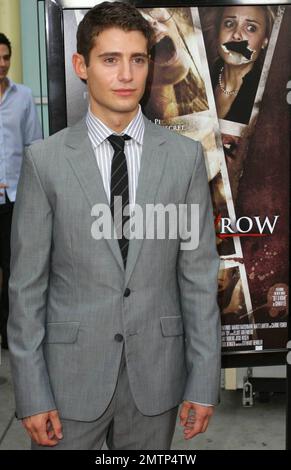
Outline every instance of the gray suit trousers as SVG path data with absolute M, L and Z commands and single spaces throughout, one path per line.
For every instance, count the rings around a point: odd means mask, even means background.
M 74 421 L 61 418 L 63 429 L 63 438 L 56 447 L 39 446 L 32 442 L 32 450 L 100 450 L 105 441 L 109 450 L 166 450 L 170 449 L 175 428 L 178 409 L 178 406 L 157 416 L 146 416 L 140 413 L 135 404 L 131 393 L 124 354 L 122 354 L 120 368 L 116 388 L 112 399 L 108 407 L 102 416 L 96 420 L 91 422 Z

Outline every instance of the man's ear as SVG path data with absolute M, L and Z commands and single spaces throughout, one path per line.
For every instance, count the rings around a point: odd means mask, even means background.
M 78 77 L 82 80 L 87 80 L 88 77 L 87 72 L 87 68 L 84 57 L 80 54 L 76 53 L 74 53 L 72 57 L 72 61 L 75 72 Z

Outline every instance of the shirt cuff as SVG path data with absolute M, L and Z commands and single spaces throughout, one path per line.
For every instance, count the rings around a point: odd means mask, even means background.
M 190 403 L 194 403 L 199 405 L 207 407 L 211 407 L 215 405 L 212 404 L 209 404 L 203 403 L 192 401 L 189 400 Z

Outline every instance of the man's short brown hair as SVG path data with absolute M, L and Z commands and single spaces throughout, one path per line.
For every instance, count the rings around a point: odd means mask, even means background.
M 153 29 L 149 23 L 135 7 L 127 3 L 117 1 L 111 2 L 105 1 L 89 10 L 79 25 L 77 33 L 77 52 L 84 57 L 86 65 L 89 66 L 89 60 L 90 52 L 94 46 L 96 37 L 103 31 L 112 27 L 116 27 L 126 31 L 139 31 L 146 37 L 148 44 L 148 52 L 149 52 L 154 40 L 154 33 Z

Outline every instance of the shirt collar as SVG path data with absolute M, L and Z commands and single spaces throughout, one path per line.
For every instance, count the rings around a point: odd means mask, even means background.
M 16 83 L 14 83 L 11 79 L 7 77 L 8 82 L 8 86 L 7 90 L 10 90 L 11 88 L 11 90 L 16 88 Z
M 86 118 L 86 122 L 88 130 L 88 134 L 91 141 L 94 147 L 95 148 L 103 142 L 112 134 L 117 134 L 92 113 L 89 106 Z M 145 126 L 140 104 L 138 111 L 136 115 L 133 119 L 128 125 L 119 135 L 127 134 L 134 140 L 138 143 L 142 145 L 143 141 L 144 132 Z
M 16 89 L 16 85 L 12 80 L 7 77 L 8 85 L 8 86 L 5 90 L 4 94 L 2 98 L 2 100 L 3 102 L 9 92 L 15 89 Z

